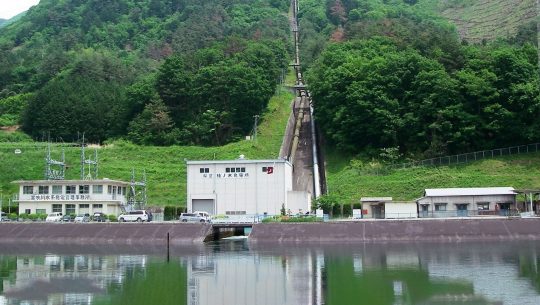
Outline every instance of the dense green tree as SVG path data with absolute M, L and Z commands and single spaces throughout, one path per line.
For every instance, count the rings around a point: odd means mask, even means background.
M 168 107 L 175 122 L 180 125 L 185 121 L 190 119 L 197 110 L 191 97 L 191 93 L 193 84 L 193 74 L 187 68 L 184 58 L 180 56 L 173 56 L 168 58 L 167 58 L 160 68 L 156 80 L 157 90 L 162 100 Z
M 263 73 L 259 68 L 251 68 L 245 62 L 225 61 L 224 62 L 201 69 L 194 78 L 193 85 L 194 98 L 197 102 L 198 109 L 197 112 L 201 113 L 208 109 L 213 109 L 217 111 L 225 111 L 230 113 L 230 122 L 225 122 L 245 133 L 251 129 L 253 119 L 253 115 L 262 113 L 266 107 L 267 103 L 273 92 L 273 84 L 269 83 L 262 77 Z
M 145 145 L 171 145 L 179 143 L 179 130 L 174 128 L 174 124 L 169 114 L 167 107 L 159 99 L 155 99 L 145 106 L 144 110 L 133 120 L 130 123 L 128 129 L 128 138 L 135 143 Z

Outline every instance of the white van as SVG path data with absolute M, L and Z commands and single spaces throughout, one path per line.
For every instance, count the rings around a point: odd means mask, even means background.
M 46 222 L 60 222 L 62 219 L 62 213 L 58 212 L 55 212 L 48 214 L 46 218 Z
M 6 213 L 2 211 L 0 214 L 0 221 L 7 221 L 8 217 L 7 219 L 7 215 Z
M 203 223 L 207 222 L 211 222 L 210 217 L 210 216 L 207 212 L 201 211 L 196 211 L 192 213 L 182 213 L 178 219 L 182 222 L 199 222 Z
M 134 211 L 127 212 L 122 214 L 118 216 L 118 220 L 119 222 L 132 221 L 143 222 L 147 222 L 151 219 L 149 219 L 149 214 L 144 210 L 132 210 Z

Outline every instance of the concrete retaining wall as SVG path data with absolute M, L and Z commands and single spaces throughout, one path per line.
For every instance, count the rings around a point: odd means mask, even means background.
M 540 218 L 528 219 L 448 219 L 390 220 L 323 223 L 267 223 L 254 225 L 249 240 L 255 243 L 271 242 L 292 243 L 345 243 L 419 241 L 448 242 L 471 241 L 516 240 L 540 240 Z M 166 245 L 167 233 L 170 233 L 170 246 L 202 244 L 206 236 L 212 235 L 212 226 L 207 224 L 153 223 L 104 223 L 75 224 L 71 223 L 0 223 L 0 244 L 24 244 L 52 246 L 57 245 L 108 245 L 123 246 L 138 245 L 159 246 Z
M 285 130 L 282 142 L 280 149 L 279 156 L 281 158 L 288 158 L 291 147 L 294 134 L 295 120 L 296 122 L 295 118 L 294 111 L 291 111 Z M 290 105 L 291 109 L 294 107 L 295 98 L 294 100 L 293 98 Z
M 298 243 L 308 242 L 327 243 L 389 242 L 412 241 L 431 241 L 444 242 L 506 240 L 540 240 L 540 219 L 459 219 L 399 220 L 363 221 L 354 222 L 324 223 L 278 223 L 258 224 L 253 227 L 249 240 L 253 242 L 275 242 Z
M 62 223 L 0 223 L 0 243 L 21 243 L 44 244 L 78 244 L 82 245 L 93 244 L 139 245 L 152 245 L 159 244 L 166 245 L 168 232 L 170 237 L 170 245 L 178 245 L 185 244 L 202 243 L 207 235 L 211 233 L 211 226 L 207 224 L 151 223 L 92 223 L 84 224 Z

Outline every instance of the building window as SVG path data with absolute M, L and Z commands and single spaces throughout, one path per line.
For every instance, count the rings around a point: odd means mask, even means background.
M 89 204 L 79 204 L 79 209 L 88 209 L 89 208 Z
M 66 194 L 76 194 L 76 186 L 74 185 L 66 185 Z
M 66 204 L 66 215 L 68 215 L 75 214 L 76 212 L 75 204 Z
M 62 204 L 52 204 L 52 211 L 53 213 L 57 212 L 61 213 L 62 211 Z
M 31 209 L 25 209 L 25 214 L 31 214 Z M 45 214 L 44 212 L 43 214 Z
M 33 194 L 33 186 L 23 186 L 23 194 Z
M 99 209 L 103 208 L 103 204 L 94 204 L 91 206 L 95 209 L 98 208 Z
M 36 214 L 40 214 L 42 215 L 46 214 L 46 209 L 36 209 Z M 30 209 L 25 210 L 29 212 L 26 214 L 29 214 L 30 210 Z
M 435 211 L 446 211 L 447 209 L 447 203 L 435 203 Z
M 200 173 L 209 173 L 209 168 L 200 168 Z
M 60 185 L 53 185 L 52 188 L 52 194 L 62 194 L 62 186 Z
M 262 172 L 267 172 L 267 167 L 263 167 L 262 170 Z
M 103 192 L 103 185 L 93 185 L 92 188 L 92 193 L 95 194 L 102 194 Z
M 89 194 L 89 185 L 79 185 L 79 194 Z
M 107 189 L 107 193 L 110 194 L 112 193 L 112 186 L 110 185 L 108 185 Z
M 246 215 L 246 211 L 226 211 L 226 215 Z
M 41 194 L 49 194 L 49 186 L 38 186 L 38 193 Z
M 488 211 L 489 209 L 489 202 L 478 202 L 477 205 L 479 211 Z
M 241 167 L 236 168 L 226 168 L 226 173 L 245 173 L 246 171 L 245 167 Z
M 126 187 L 121 188 L 123 189 L 123 192 L 124 196 L 127 195 Z

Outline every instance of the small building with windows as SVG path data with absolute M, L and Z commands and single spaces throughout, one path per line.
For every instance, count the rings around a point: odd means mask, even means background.
M 516 209 L 516 197 L 517 193 L 513 187 L 485 187 L 483 188 L 455 188 L 425 189 L 424 196 L 417 200 L 419 217 L 462 217 L 482 215 L 499 215 L 506 216 Z
M 123 207 L 127 202 L 127 196 L 130 184 L 128 182 L 106 179 L 100 179 L 96 180 L 34 180 L 26 181 L 24 180 L 12 182 L 19 185 L 19 193 L 18 197 L 19 205 L 19 213 L 34 214 L 47 214 L 55 212 L 59 212 L 64 215 L 75 214 L 91 214 L 98 212 L 117 215 L 121 213 Z
M 311 211 L 311 194 L 304 191 L 293 191 L 293 168 L 290 162 L 282 159 L 270 160 L 249 160 L 242 158 L 235 160 L 187 161 L 187 208 L 189 212 L 200 211 L 205 211 L 212 215 L 279 215 L 283 207 L 288 214 L 304 213 Z
M 385 219 L 417 218 L 417 208 L 415 202 L 393 201 L 393 197 L 362 197 L 360 201 L 362 205 L 362 218 Z

